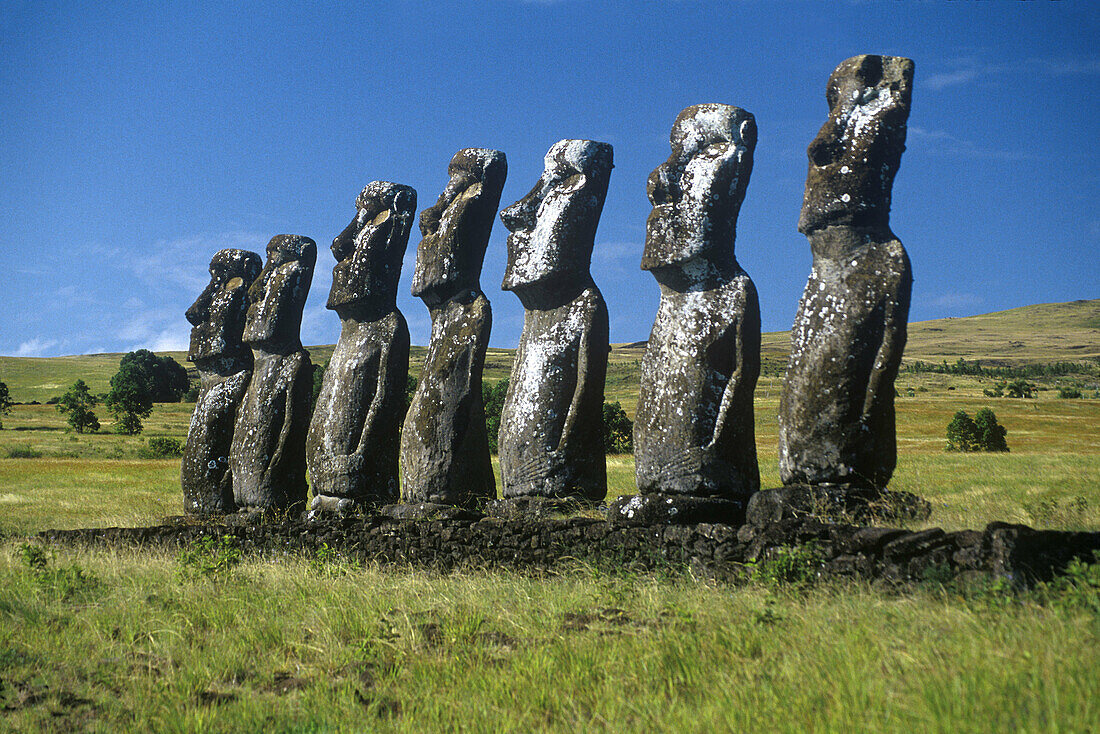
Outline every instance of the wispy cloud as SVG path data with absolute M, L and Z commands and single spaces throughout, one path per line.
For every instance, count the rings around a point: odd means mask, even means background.
M 908 125 L 908 144 L 910 148 L 922 148 L 928 153 L 957 157 L 961 156 L 970 158 L 1007 161 L 1038 161 L 1041 157 L 1023 148 L 988 148 L 980 146 L 973 142 L 940 130 L 931 130 L 915 125 Z
M 974 57 L 955 59 L 947 65 L 947 69 L 933 73 L 918 83 L 925 88 L 936 91 L 1015 73 L 1041 74 L 1055 77 L 1100 75 L 1100 59 L 1067 59 L 1033 58 L 1005 63 L 996 63 Z
M 979 295 L 973 293 L 959 292 L 951 292 L 938 295 L 925 301 L 930 306 L 941 308 L 957 308 L 978 306 L 984 303 L 984 298 Z
M 54 353 L 55 347 L 59 346 L 59 341 L 55 339 L 48 339 L 34 338 L 20 344 L 16 351 L 15 356 L 20 357 L 27 357 L 50 356 Z

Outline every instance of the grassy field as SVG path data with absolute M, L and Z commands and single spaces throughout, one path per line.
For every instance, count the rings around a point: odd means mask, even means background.
M 552 575 L 473 570 L 448 575 L 350 564 L 330 553 L 271 562 L 237 558 L 231 549 L 221 550 L 218 570 L 206 574 L 192 556 L 34 549 L 24 538 L 40 529 L 149 524 L 182 511 L 177 460 L 140 459 L 149 436 L 185 437 L 191 404 L 158 404 L 140 437 L 114 435 L 102 410 L 103 433 L 76 435 L 51 405 L 16 405 L 0 432 L 0 731 L 641 731 L 1093 731 L 1100 715 L 1100 573 L 1087 571 L 1058 590 L 1019 592 L 995 585 L 962 590 L 934 585 L 901 594 L 854 583 L 777 588 L 764 573 L 744 585 L 719 584 L 678 572 L 642 576 L 571 563 Z M 1042 378 L 1037 399 L 985 398 L 991 379 L 905 372 L 898 380 L 899 465 L 891 486 L 921 494 L 934 504 L 929 524 L 957 530 L 1001 519 L 1056 529 L 1100 528 L 1100 400 L 1056 398 L 1060 378 Z M 78 377 L 103 390 L 121 355 L 35 361 L 0 358 L 0 375 L 18 401 L 45 400 Z M 944 430 L 955 411 L 989 406 L 1008 430 L 1009 454 L 946 454 Z M 776 417 L 781 380 L 774 371 L 759 381 L 755 426 L 764 486 L 777 486 Z M 614 348 L 606 395 L 635 412 L 640 347 Z M 911 360 L 1011 360 L 995 340 L 957 355 L 944 341 L 938 353 L 922 346 L 919 323 L 911 329 Z M 608 456 L 609 497 L 633 492 L 633 458 Z M 512 352 L 493 349 L 486 372 L 490 381 L 506 376 Z M 967 349 L 987 325 L 963 323 L 957 338 Z M 1039 306 L 1028 318 L 1058 323 L 1066 310 Z M 1063 305 L 1085 320 L 1099 302 Z M 1045 361 L 1079 360 L 1088 355 L 1051 350 Z M 1040 342 L 1024 342 L 1020 354 L 1040 353 Z M 764 359 L 783 359 L 776 339 Z M 313 348 L 315 361 L 324 362 L 324 348 Z

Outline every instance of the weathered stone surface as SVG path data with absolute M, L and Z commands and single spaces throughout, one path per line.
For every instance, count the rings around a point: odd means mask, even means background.
M 343 232 L 334 239 L 331 249 L 337 261 L 327 307 L 335 311 L 341 320 L 341 334 L 323 378 L 308 434 L 307 461 L 314 494 L 311 510 L 346 512 L 348 499 L 356 505 L 384 505 L 398 500 L 398 447 L 408 369 L 410 339 L 406 321 L 395 304 L 402 262 L 415 214 L 416 192 L 411 187 L 377 180 L 367 185 L 356 199 L 357 214 Z
M 487 149 L 464 149 L 455 154 L 449 166 L 450 181 L 435 205 L 421 213 L 420 224 L 423 239 L 419 244 L 412 291 L 427 304 L 433 325 L 423 370 L 402 429 L 400 448 L 404 501 L 416 505 L 448 505 L 476 508 L 495 497 L 495 480 L 490 460 L 482 394 L 482 375 L 491 326 L 491 307 L 480 287 L 480 272 L 507 172 L 505 153 Z
M 699 522 L 702 509 L 710 506 L 727 521 L 743 515 L 746 499 L 759 488 L 752 399 L 760 368 L 760 316 L 756 288 L 734 256 L 735 224 L 751 173 L 757 131 L 753 115 L 739 108 L 718 103 L 690 106 L 677 117 L 670 136 L 672 153 L 649 177 L 648 192 L 653 208 L 649 216 L 642 268 L 651 271 L 661 287 L 661 301 L 642 364 L 640 391 L 634 435 L 637 486 L 641 495 L 656 497 L 653 507 L 666 512 L 670 521 Z M 642 508 L 629 504 L 622 508 L 638 516 Z
M 913 61 L 896 57 L 860 56 L 844 61 L 831 75 L 828 87 L 829 117 L 808 150 L 809 170 L 799 228 L 809 238 L 814 262 L 792 332 L 792 349 L 779 411 L 780 475 L 784 484 L 804 483 L 877 488 L 885 487 L 896 465 L 894 384 L 905 343 L 912 277 L 907 253 L 889 228 L 890 192 L 904 146 L 913 72 Z
M 235 504 L 241 509 L 292 512 L 303 508 L 307 493 L 305 466 L 305 439 L 309 424 L 312 371 L 309 355 L 300 343 L 300 327 L 304 305 L 310 288 L 316 257 L 316 245 L 312 239 L 295 235 L 278 235 L 267 245 L 267 262 L 249 290 L 249 306 L 242 340 L 251 347 L 254 360 L 253 374 L 237 414 L 230 457 Z
M 677 524 L 722 523 L 731 526 L 741 525 L 745 518 L 745 505 L 743 501 L 703 496 L 656 494 L 622 496 L 609 505 L 608 516 L 611 523 L 648 526 L 659 524 Z
M 476 513 L 452 506 L 438 506 L 441 513 L 407 514 L 418 505 L 401 505 L 396 515 L 371 513 L 345 517 L 326 514 L 309 521 L 264 522 L 255 516 L 235 515 L 216 521 L 180 520 L 156 527 L 45 531 L 38 538 L 48 542 L 122 548 L 144 547 L 176 549 L 204 537 L 232 536 L 246 553 L 280 557 L 293 552 L 313 558 L 323 546 L 346 557 L 381 564 L 414 565 L 439 570 L 467 567 L 553 568 L 564 561 L 567 569 L 578 560 L 612 571 L 687 571 L 694 577 L 745 578 L 744 563 L 773 557 L 780 547 L 805 545 L 819 576 L 874 580 L 906 585 L 926 583 L 930 570 L 938 580 L 985 584 L 993 576 L 1023 587 L 1061 573 L 1072 559 L 1092 561 L 1094 551 L 1100 550 L 1100 533 L 1041 531 L 996 522 L 984 530 L 945 534 L 937 528 L 914 533 L 899 529 L 864 528 L 793 518 L 760 526 L 746 525 L 735 533 L 735 527 L 713 524 L 670 524 L 660 521 L 645 527 L 584 517 L 534 519 L 516 515 L 512 519 L 482 518 Z
M 931 506 L 927 501 L 911 493 L 850 486 L 792 484 L 781 488 L 763 490 L 754 494 L 748 503 L 746 522 L 759 525 L 791 518 L 814 517 L 863 525 L 878 522 L 926 520 L 931 514 Z
M 181 479 L 185 511 L 190 514 L 221 514 L 236 511 L 229 462 L 236 413 L 252 376 L 252 353 L 241 341 L 249 304 L 248 290 L 262 269 L 262 260 L 254 253 L 237 249 L 226 249 L 218 252 L 209 263 L 210 282 L 185 314 L 193 326 L 188 359 L 195 364 L 200 374 L 201 388 L 191 420 L 181 465 Z
M 589 272 L 595 233 L 604 202 L 612 166 L 612 148 L 609 144 L 583 140 L 560 140 L 546 154 L 544 174 L 528 195 L 500 213 L 508 231 L 508 261 L 502 288 L 518 295 L 525 309 L 524 327 L 504 404 L 498 441 L 504 497 L 575 497 L 597 502 L 606 495 L 606 469 L 601 438 L 604 385 L 609 347 L 608 315 L 605 303 Z

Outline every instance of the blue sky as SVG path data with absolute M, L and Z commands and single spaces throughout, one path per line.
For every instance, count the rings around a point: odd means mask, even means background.
M 738 105 L 754 113 L 760 130 L 754 169 L 738 225 L 737 257 L 759 288 L 764 331 L 789 329 L 811 264 L 808 244 L 796 229 L 806 170 L 805 150 L 826 116 L 825 83 L 836 63 L 861 52 L 909 56 L 917 62 L 908 143 L 895 187 L 892 227 L 909 251 L 915 275 L 912 321 L 1100 296 L 1100 104 L 1100 4 L 1091 1 L 953 2 L 670 1 L 518 0 L 360 3 L 90 3 L 4 0 L 0 5 L 0 288 L 0 354 L 32 356 L 186 347 L 189 330 L 183 312 L 206 283 L 206 264 L 217 249 L 237 246 L 261 252 L 271 235 L 294 232 L 315 238 L 321 250 L 303 325 L 305 344 L 333 343 L 340 329 L 336 315 L 324 309 L 334 261 L 327 247 L 354 214 L 354 197 L 372 179 L 391 180 L 417 188 L 421 210 L 434 202 L 445 184 L 449 157 L 462 146 L 505 150 L 510 167 L 501 207 L 521 198 L 539 177 L 546 149 L 561 138 L 589 138 L 613 144 L 616 165 L 596 242 L 592 272 L 609 303 L 612 342 L 646 340 L 658 302 L 656 281 L 639 269 L 647 213 L 646 176 L 668 156 L 668 130 L 680 109 L 704 101 Z M 496 222 L 481 282 L 494 307 L 493 346 L 514 347 L 523 321 L 516 296 L 500 291 L 507 232 Z M 417 345 L 427 342 L 429 319 L 424 304 L 408 295 L 418 233 L 413 231 L 398 301 Z

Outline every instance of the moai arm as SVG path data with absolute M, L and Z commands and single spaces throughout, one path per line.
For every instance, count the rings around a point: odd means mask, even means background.
M 392 406 L 386 406 L 386 398 L 391 396 L 392 388 L 388 389 L 388 385 L 400 383 L 400 394 L 404 395 L 404 381 L 401 376 L 407 375 L 409 352 L 409 334 L 402 318 L 394 332 L 392 342 L 384 345 L 380 352 L 374 391 L 366 417 L 362 425 L 359 441 L 354 453 L 362 456 L 372 449 L 372 432 L 379 430 L 381 413 Z
M 589 327 L 582 331 L 577 354 L 577 367 L 580 379 L 576 381 L 569 409 L 557 447 L 558 452 L 572 445 L 571 438 L 578 420 L 584 421 L 583 414 L 586 400 L 591 400 L 593 395 L 602 395 L 606 374 L 606 366 L 608 349 L 607 345 L 606 311 L 601 298 L 595 311 L 590 317 Z

